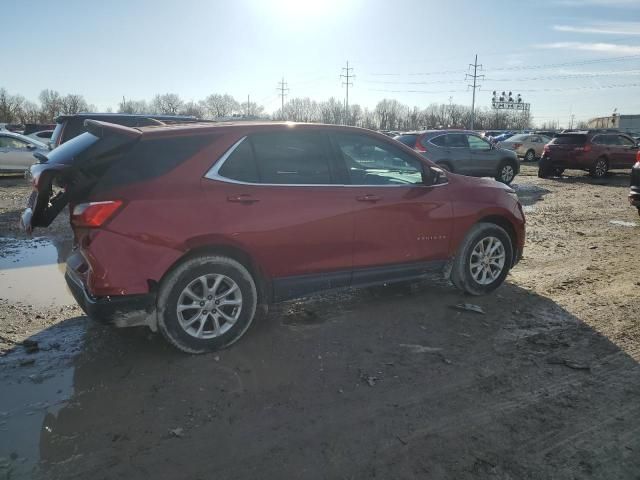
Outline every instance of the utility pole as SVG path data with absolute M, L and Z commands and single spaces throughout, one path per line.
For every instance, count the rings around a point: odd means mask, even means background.
M 482 71 L 482 65 L 477 63 L 477 55 L 476 53 L 474 64 L 469 64 L 469 68 L 473 67 L 473 74 L 465 74 L 465 80 L 469 79 L 473 79 L 473 84 L 467 86 L 473 89 L 472 100 L 471 114 L 470 125 L 470 130 L 474 130 L 475 110 L 475 101 L 476 89 L 482 86 L 477 84 L 477 80 L 483 80 L 485 75 L 478 75 L 477 71 L 479 67 Z
M 352 68 L 349 67 L 349 61 L 346 62 L 346 67 L 342 67 L 342 71 L 346 73 L 340 75 L 340 78 L 346 79 L 341 84 L 346 87 L 345 112 L 345 123 L 348 123 L 349 119 L 349 86 L 353 86 L 353 82 L 349 80 L 355 78 L 355 75 L 351 74 Z
M 249 116 L 250 104 L 250 96 L 248 93 L 247 98 L 247 103 L 246 114 L 247 120 Z
M 281 112 L 282 120 L 285 120 L 284 109 L 284 102 L 285 96 L 288 94 L 284 93 L 289 91 L 289 88 L 287 88 L 287 83 L 285 83 L 284 78 L 283 76 L 282 79 L 279 83 L 277 90 L 279 90 L 281 98 Z

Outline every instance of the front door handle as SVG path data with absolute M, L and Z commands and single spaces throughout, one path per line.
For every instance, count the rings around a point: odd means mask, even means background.
M 370 194 L 366 195 L 357 197 L 357 201 L 366 202 L 376 202 L 382 199 L 380 198 L 382 197 L 375 195 L 371 195 Z
M 251 195 L 245 194 L 239 194 L 237 195 L 231 195 L 227 197 L 227 201 L 232 202 L 246 204 L 252 204 L 259 201 L 259 199 L 255 198 L 254 199 Z

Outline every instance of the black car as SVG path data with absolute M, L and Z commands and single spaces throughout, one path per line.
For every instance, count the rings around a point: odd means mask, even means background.
M 637 208 L 640 216 L 640 151 L 638 151 L 636 158 L 636 162 L 633 166 L 631 172 L 631 176 L 629 197 L 629 201 L 631 205 Z
M 86 131 L 84 124 L 85 120 L 98 120 L 130 127 L 140 127 L 158 125 L 163 125 L 198 121 L 197 117 L 189 116 L 166 115 L 127 114 L 114 113 L 80 113 L 71 115 L 62 115 L 56 118 L 56 125 L 50 141 L 49 146 L 52 149 L 62 144 Z

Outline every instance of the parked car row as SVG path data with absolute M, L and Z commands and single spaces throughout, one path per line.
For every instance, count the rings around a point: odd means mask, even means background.
M 22 135 L 5 130 L 0 130 L 0 172 L 5 173 L 24 173 L 35 161 L 33 154 L 37 152 L 44 153 L 48 150 L 47 145 L 33 138 Z

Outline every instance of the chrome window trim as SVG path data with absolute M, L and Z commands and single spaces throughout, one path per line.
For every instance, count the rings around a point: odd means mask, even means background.
M 394 188 L 411 186 L 414 187 L 435 187 L 449 184 L 447 183 L 432 185 L 415 184 L 395 185 L 364 185 L 337 183 L 325 184 L 285 184 L 263 183 L 246 182 L 233 179 L 220 175 L 219 171 L 227 160 L 239 146 L 243 141 L 247 139 L 246 135 L 234 143 L 214 164 L 203 176 L 203 178 L 228 183 L 240 185 L 255 186 L 284 187 L 347 187 L 370 188 L 389 187 Z

